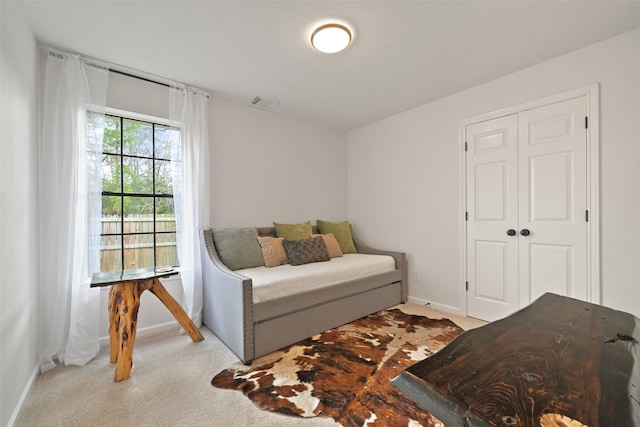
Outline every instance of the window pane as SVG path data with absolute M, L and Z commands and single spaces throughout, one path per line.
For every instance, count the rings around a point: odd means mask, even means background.
M 102 192 L 121 192 L 121 182 L 120 178 L 121 174 L 120 156 L 116 155 L 103 154 L 102 159 Z
M 173 194 L 173 178 L 172 161 L 156 160 L 155 163 L 155 186 L 155 194 Z
M 152 125 L 149 123 L 127 119 L 123 119 L 123 154 L 128 155 L 147 157 L 153 157 Z
M 154 266 L 154 249 L 153 235 L 124 235 L 124 247 L 125 269 L 145 268 Z
M 169 127 L 160 125 L 156 125 L 155 130 L 155 157 L 161 159 L 177 159 L 179 144 L 180 133 L 179 129 Z M 174 156 L 171 155 L 172 147 L 176 152 Z
M 126 193 L 153 194 L 153 178 L 152 174 L 153 166 L 153 161 L 150 159 L 144 159 L 133 157 L 124 157 L 123 158 L 123 169 L 124 191 Z
M 120 146 L 121 148 L 120 139 L 121 135 L 120 120 L 118 117 L 110 116 L 105 116 L 105 124 L 103 142 L 103 151 L 110 153 L 120 153 Z
M 156 234 L 156 267 L 178 266 L 176 239 L 176 233 L 168 233 L 166 234 Z
M 101 248 L 100 259 L 101 271 L 105 272 L 122 270 L 121 259 L 121 246 L 122 240 L 121 236 L 101 236 Z
M 121 202 L 119 196 L 102 196 L 102 234 L 121 233 Z
M 105 118 L 103 114 L 87 111 L 86 129 L 87 141 L 87 145 L 90 150 L 94 147 L 98 146 L 98 143 L 102 143 L 104 139 L 104 135 L 102 130 L 105 125 Z
M 176 231 L 176 222 L 173 203 L 173 198 L 156 198 L 156 232 L 172 231 Z
M 124 203 L 125 221 L 123 233 L 134 233 L 153 232 L 153 198 L 149 197 L 138 197 L 124 196 Z

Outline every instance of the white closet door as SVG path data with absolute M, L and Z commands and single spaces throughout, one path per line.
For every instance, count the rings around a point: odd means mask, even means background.
M 527 305 L 547 291 L 588 301 L 587 223 L 585 218 L 587 206 L 587 136 L 585 121 L 587 104 L 584 96 L 466 126 L 467 232 L 467 312 L 469 316 L 491 321 L 502 318 Z
M 494 319 L 504 317 L 518 309 L 518 236 L 516 232 L 518 228 L 518 182 L 517 115 L 511 115 L 467 126 L 466 130 L 467 152 L 466 158 L 467 194 L 467 274 L 468 282 L 467 305 L 468 315 L 482 319 Z M 509 230 L 513 230 L 511 235 L 507 234 Z
M 528 230 L 529 236 L 519 235 L 519 261 L 520 306 L 524 307 L 547 291 L 588 301 L 587 282 L 587 224 L 586 220 L 587 198 L 587 138 L 585 122 L 586 112 L 586 97 L 581 97 L 518 113 L 519 167 L 519 225 L 521 232 Z

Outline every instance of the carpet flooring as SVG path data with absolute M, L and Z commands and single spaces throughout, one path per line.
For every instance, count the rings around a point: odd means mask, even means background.
M 133 367 L 131 379 L 117 383 L 113 381 L 114 365 L 109 363 L 109 347 L 103 344 L 97 357 L 84 366 L 61 366 L 38 376 L 25 401 L 14 425 L 18 427 L 45 426 L 51 427 L 122 426 L 126 425 L 195 427 L 216 426 L 234 427 L 257 426 L 302 427 L 335 427 L 340 425 L 328 417 L 302 418 L 260 410 L 241 393 L 212 387 L 210 381 L 215 374 L 232 366 L 245 367 L 233 353 L 206 327 L 200 328 L 206 340 L 194 344 L 188 336 L 178 334 L 178 325 L 164 331 L 151 333 L 139 330 L 133 356 Z M 481 326 L 484 322 L 435 310 L 421 305 L 409 303 L 399 306 L 404 312 L 425 315 L 434 318 L 447 316 L 465 329 Z

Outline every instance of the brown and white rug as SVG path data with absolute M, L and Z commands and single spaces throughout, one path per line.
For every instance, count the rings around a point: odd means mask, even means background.
M 254 361 L 250 367 L 223 370 L 210 381 L 216 387 L 241 391 L 260 408 L 274 412 L 303 417 L 328 416 L 345 426 L 443 426 L 436 418 L 416 405 L 390 383 L 391 379 L 408 367 L 438 351 L 464 331 L 449 319 L 430 319 L 426 317 L 406 314 L 396 308 L 382 311 L 320 334 Z

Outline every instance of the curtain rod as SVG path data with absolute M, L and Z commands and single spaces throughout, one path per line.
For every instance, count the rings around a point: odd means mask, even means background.
M 187 91 L 191 90 L 192 91 L 199 92 L 203 94 L 208 98 L 210 98 L 210 95 L 201 89 L 191 88 L 183 84 L 177 84 L 173 85 L 149 78 L 139 75 L 134 74 L 124 71 L 116 69 L 110 68 L 107 70 L 112 73 L 132 78 L 166 87 L 170 88 L 172 87 L 176 87 L 182 90 Z
M 138 79 L 147 82 L 152 83 L 166 87 L 171 87 L 171 85 L 162 82 L 137 75 L 115 69 L 109 69 L 108 71 L 112 73 L 121 75 L 132 78 Z
M 201 89 L 193 87 L 189 87 L 183 83 L 179 83 L 166 79 L 171 82 L 171 84 L 160 81 L 160 76 L 157 80 L 151 77 L 146 77 L 140 74 L 148 74 L 142 72 L 136 73 L 133 71 L 124 71 L 124 69 L 130 70 L 126 67 L 111 63 L 106 62 L 78 54 L 71 53 L 48 46 L 43 46 L 50 52 L 48 53 L 62 59 L 65 55 L 71 55 L 79 57 L 88 64 L 105 68 L 110 72 L 124 76 L 159 85 L 170 88 L 173 87 L 187 91 L 188 90 L 204 94 L 208 99 L 211 96 L 205 91 Z

